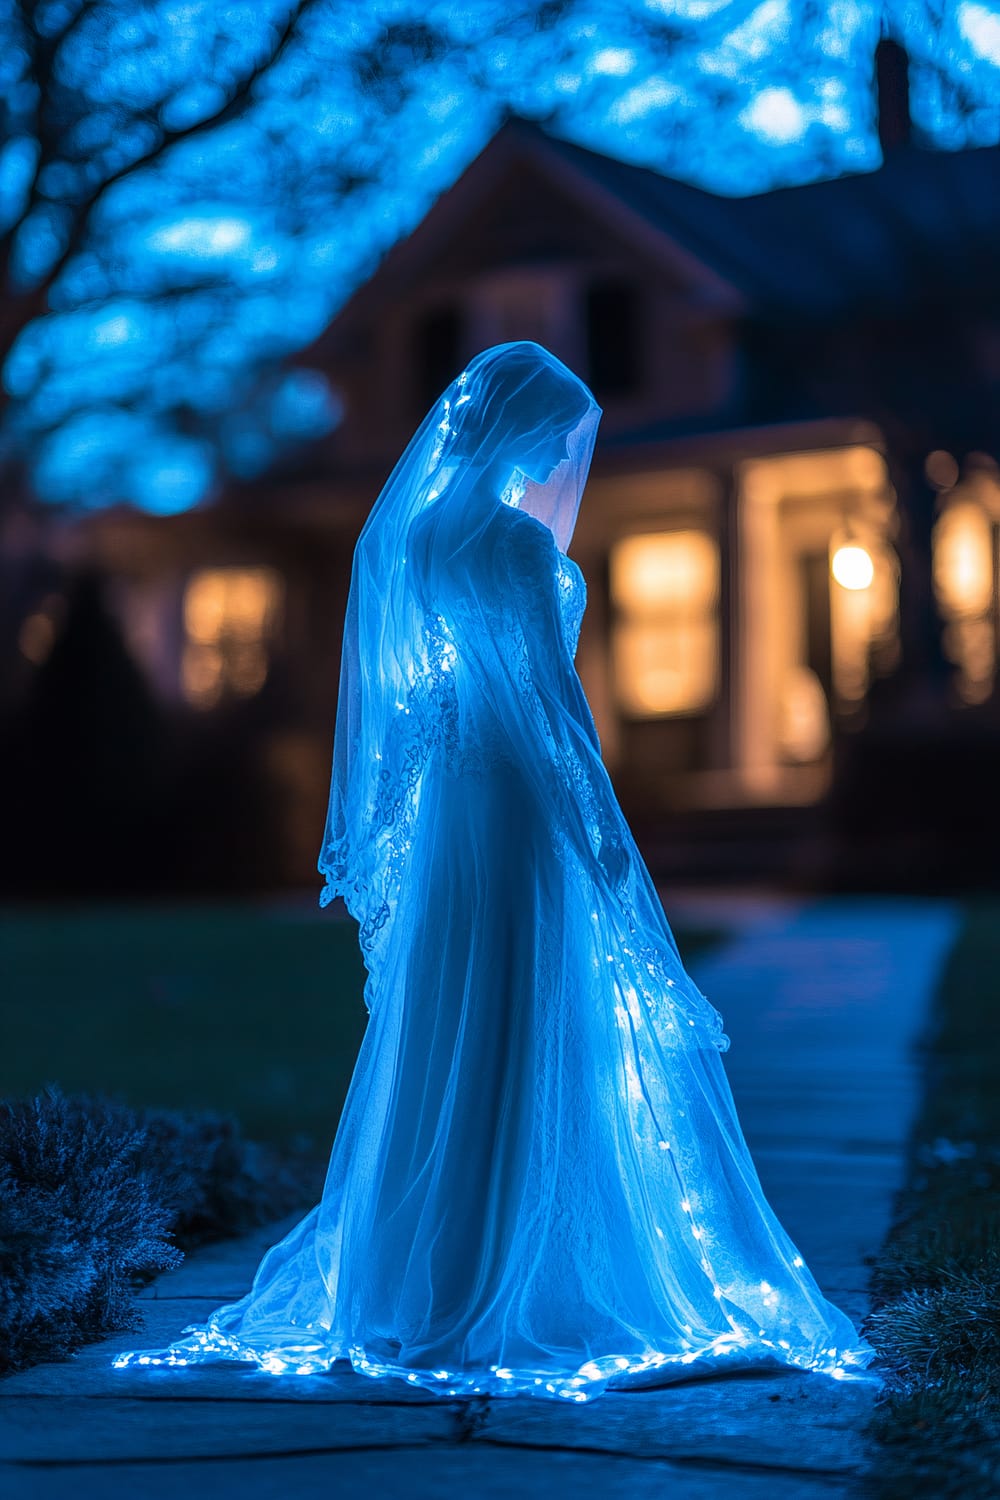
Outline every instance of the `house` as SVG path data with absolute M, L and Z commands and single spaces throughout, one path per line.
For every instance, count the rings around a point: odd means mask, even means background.
M 327 375 L 345 405 L 340 428 L 264 482 L 232 491 L 210 509 L 164 520 L 114 512 L 86 523 L 89 555 L 114 570 L 113 591 L 129 641 L 163 701 L 208 717 L 241 712 L 279 816 L 271 871 L 288 882 L 311 879 L 325 806 L 339 649 L 353 543 L 384 478 L 430 403 L 473 353 L 495 342 L 526 337 L 545 344 L 590 383 L 605 413 L 572 548 L 588 581 L 589 603 L 577 661 L 619 795 L 664 873 L 827 873 L 838 776 L 856 773 L 858 746 L 881 732 L 889 759 L 920 725 L 991 724 L 1000 620 L 1000 284 L 1000 148 L 953 153 L 922 151 L 899 129 L 879 171 L 740 199 L 724 198 L 552 138 L 538 126 L 512 119 L 299 359 Z

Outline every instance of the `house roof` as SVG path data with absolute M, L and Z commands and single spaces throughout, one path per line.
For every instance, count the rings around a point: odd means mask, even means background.
M 413 233 L 395 246 L 334 320 L 334 327 L 347 310 L 379 304 L 394 285 L 410 284 L 432 270 L 445 245 L 452 246 L 509 172 L 529 163 L 644 251 L 671 265 L 705 302 L 774 318 L 829 319 L 861 311 L 890 318 L 916 306 L 957 308 L 965 301 L 1000 308 L 1000 146 L 957 152 L 925 150 L 906 142 L 889 151 L 879 170 L 743 197 L 725 197 L 561 140 L 531 122 L 509 119 L 451 188 L 440 197 Z
M 999 304 L 997 268 L 1000 261 L 1000 146 L 957 152 L 926 150 L 906 142 L 889 151 L 880 169 L 739 198 L 716 195 L 649 170 L 623 163 L 545 135 L 538 147 L 558 157 L 568 173 L 583 174 L 654 226 L 665 228 L 689 251 L 738 288 L 760 310 L 828 317 L 852 309 L 881 310 L 889 314 L 916 303 L 953 305 L 967 298 Z

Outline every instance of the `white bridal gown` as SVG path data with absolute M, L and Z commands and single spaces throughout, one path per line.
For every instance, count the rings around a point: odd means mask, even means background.
M 321 866 L 361 922 L 370 1016 L 319 1203 L 262 1261 L 250 1291 L 164 1350 L 129 1352 L 118 1366 L 244 1358 L 274 1373 L 323 1373 L 342 1360 L 372 1378 L 396 1377 L 450 1396 L 523 1393 L 582 1401 L 609 1386 L 671 1380 L 696 1371 L 779 1363 L 845 1378 L 873 1357 L 845 1315 L 827 1301 L 765 1200 L 738 1123 L 723 1066 L 720 1019 L 683 969 L 656 893 L 614 796 L 573 659 L 586 594 L 581 572 L 561 548 L 540 486 L 532 513 L 525 484 L 497 500 L 467 460 L 443 470 L 440 440 L 388 484 L 417 493 L 397 515 L 405 593 L 381 576 L 382 604 L 367 617 L 364 590 L 386 560 L 363 535 L 356 558 L 341 691 L 356 711 L 337 726 L 354 758 Z M 518 357 L 576 381 L 536 345 L 507 345 L 478 357 L 508 382 Z M 371 716 L 375 692 L 395 672 L 390 719 Z M 446 436 L 458 422 L 462 381 L 443 397 Z M 590 450 L 573 471 L 574 515 Z

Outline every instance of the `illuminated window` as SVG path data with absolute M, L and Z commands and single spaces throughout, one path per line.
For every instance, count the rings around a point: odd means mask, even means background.
M 936 598 L 945 624 L 944 649 L 958 668 L 957 686 L 960 694 L 970 704 L 986 701 L 993 689 L 998 657 L 998 548 L 1000 541 L 1000 483 L 991 475 L 976 474 L 953 489 L 934 530 L 933 573 Z
M 261 689 L 267 676 L 270 649 L 278 627 L 283 595 L 282 579 L 274 570 L 264 567 L 247 568 L 229 567 L 200 570 L 192 575 L 185 590 L 183 610 L 186 639 L 182 659 L 182 688 L 186 699 L 198 708 L 209 709 L 227 697 L 251 697 Z
M 617 698 L 624 711 L 638 717 L 694 714 L 707 708 L 717 695 L 719 667 L 719 557 L 717 543 L 708 533 L 691 529 L 631 536 L 617 543 L 611 554 L 611 592 L 618 614 L 612 645 Z
M 58 594 L 49 594 L 42 601 L 38 609 L 27 616 L 22 622 L 18 636 L 18 644 L 23 656 L 35 666 L 43 664 L 50 654 L 64 620 L 66 609 L 66 600 Z
M 807 764 L 819 760 L 828 749 L 830 741 L 830 722 L 827 695 L 817 673 L 808 666 L 798 665 L 789 669 L 785 678 L 780 702 L 779 745 L 784 758 L 793 763 Z

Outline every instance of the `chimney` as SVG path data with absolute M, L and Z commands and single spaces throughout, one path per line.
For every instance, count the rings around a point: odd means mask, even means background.
M 911 140 L 911 122 L 909 102 L 909 60 L 906 52 L 898 43 L 884 36 L 877 45 L 875 57 L 875 76 L 878 112 L 878 132 L 883 156 Z

